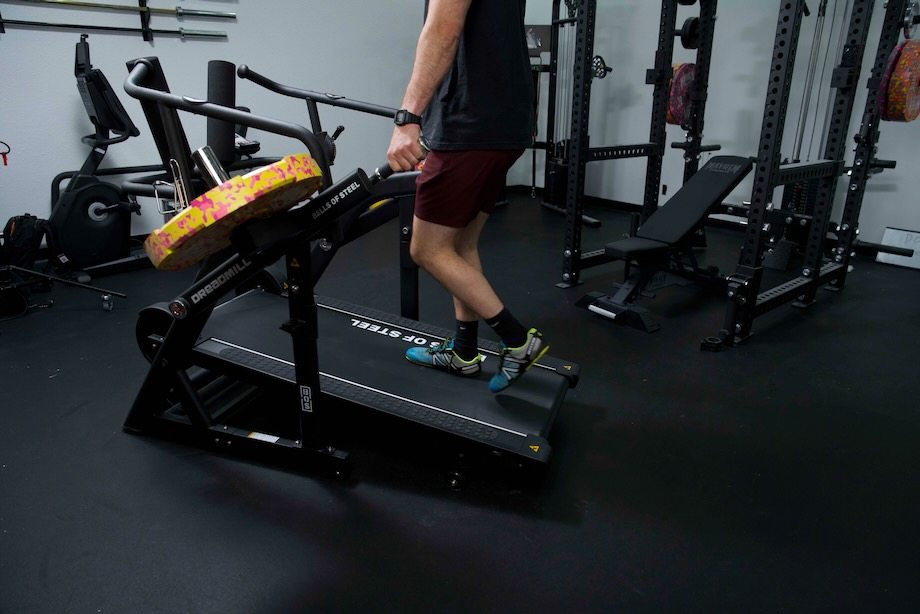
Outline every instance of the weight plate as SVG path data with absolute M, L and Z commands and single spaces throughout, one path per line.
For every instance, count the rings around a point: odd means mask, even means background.
M 897 64 L 900 53 L 903 47 L 903 42 L 894 48 L 890 55 L 884 71 L 883 72 L 879 86 L 877 99 L 880 115 L 884 120 L 887 115 L 887 104 L 888 100 L 887 93 L 891 77 Z
M 145 243 L 145 249 L 151 261 L 158 269 L 177 270 L 191 266 L 228 246 L 231 231 L 244 222 L 271 216 L 295 205 L 317 190 L 321 184 L 321 173 L 315 161 L 305 153 L 286 157 L 279 161 L 241 176 L 236 176 L 198 197 L 160 229 L 151 233 Z
M 689 123 L 692 110 L 692 95 L 696 74 L 696 65 L 692 63 L 675 64 L 670 86 L 667 119 L 668 124 L 683 126 Z
M 920 40 L 909 40 L 900 44 L 893 54 L 883 78 L 882 85 L 884 89 L 880 89 L 880 112 L 881 118 L 888 121 L 909 122 L 920 117 Z

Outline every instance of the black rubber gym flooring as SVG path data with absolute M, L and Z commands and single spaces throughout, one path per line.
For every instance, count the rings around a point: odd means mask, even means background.
M 719 354 L 700 353 L 699 340 L 721 328 L 724 301 L 691 288 L 670 288 L 644 304 L 659 315 L 663 330 L 650 335 L 621 327 L 572 306 L 584 292 L 607 289 L 622 274 L 622 264 L 588 269 L 577 289 L 559 290 L 563 220 L 523 195 L 497 212 L 483 239 L 486 268 L 511 309 L 526 322 L 539 324 L 552 344 L 552 353 L 582 363 L 582 381 L 569 395 L 550 438 L 555 453 L 539 488 L 518 486 L 515 475 L 475 463 L 463 491 L 447 488 L 444 463 L 453 442 L 373 416 L 347 418 L 340 436 L 351 448 L 357 465 L 353 482 L 342 483 L 121 432 L 121 425 L 147 367 L 134 342 L 135 312 L 144 305 L 172 297 L 191 277 L 148 270 L 96 280 L 130 296 L 108 313 L 93 294 L 56 286 L 53 307 L 0 325 L 0 612 L 386 612 L 917 611 L 920 606 L 920 458 L 917 373 L 920 273 L 859 259 L 843 293 L 822 292 L 810 310 L 782 308 L 755 321 L 755 336 L 743 346 Z M 393 312 L 398 310 L 396 227 L 391 224 L 342 251 L 318 288 L 319 293 Z M 422 317 L 437 326 L 453 324 L 447 296 L 426 278 L 422 286 Z M 708 259 L 732 269 L 741 235 L 710 229 Z M 584 229 L 586 249 L 620 236 L 627 222 L 619 213 L 591 211 L 606 220 L 603 229 Z

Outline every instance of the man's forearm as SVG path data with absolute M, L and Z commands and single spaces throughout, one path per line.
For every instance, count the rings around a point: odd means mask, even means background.
M 422 115 L 454 61 L 470 5 L 473 0 L 429 0 L 427 17 L 418 41 L 412 73 L 401 107 L 417 115 Z M 393 170 L 411 170 L 425 157 L 420 138 L 420 126 L 411 123 L 395 126 L 387 154 L 388 163 Z
M 419 38 L 413 70 L 403 101 L 402 107 L 420 115 L 427 107 L 437 88 L 448 72 L 456 55 L 465 16 L 469 6 L 469 0 L 440 0 L 431 3 L 428 18 Z

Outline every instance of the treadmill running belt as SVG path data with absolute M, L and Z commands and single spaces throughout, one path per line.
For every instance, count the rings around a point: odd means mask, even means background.
M 318 354 L 323 394 L 394 415 L 545 462 L 550 451 L 546 439 L 572 378 L 577 376 L 577 366 L 546 356 L 518 382 L 502 393 L 493 396 L 486 384 L 497 368 L 497 344 L 480 340 L 481 352 L 487 357 L 479 378 L 463 378 L 409 363 L 404 357 L 406 348 L 442 340 L 450 331 L 336 300 L 317 297 L 319 325 Z M 216 307 L 194 351 L 197 356 L 259 373 L 280 381 L 294 383 L 292 338 L 279 327 L 288 317 L 288 300 L 256 289 Z

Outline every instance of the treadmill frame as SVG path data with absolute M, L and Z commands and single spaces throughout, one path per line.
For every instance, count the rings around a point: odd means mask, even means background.
M 122 428 L 128 432 L 156 435 L 222 451 L 249 453 L 260 458 L 276 458 L 326 469 L 338 477 L 350 472 L 349 454 L 331 445 L 325 428 L 317 344 L 318 332 L 317 307 L 313 289 L 316 278 L 311 243 L 355 210 L 393 193 L 386 186 L 401 183 L 384 181 L 390 169 L 376 171 L 370 178 L 359 168 L 299 207 L 278 215 L 239 226 L 231 235 L 233 253 L 217 266 L 209 267 L 219 256 L 212 257 L 193 284 L 167 305 L 140 314 L 138 338 L 151 355 L 151 365 Z M 289 400 L 298 409 L 297 434 L 293 437 L 284 437 L 232 426 L 211 414 L 207 406 L 209 399 L 239 398 L 238 391 L 223 386 L 227 376 L 217 375 L 215 384 L 206 383 L 199 392 L 197 379 L 211 376 L 198 362 L 195 348 L 212 313 L 221 300 L 281 257 L 285 257 L 288 273 L 288 318 L 281 326 L 293 342 L 295 398 Z M 202 115 L 214 115 L 245 124 L 255 119 L 263 127 L 298 138 L 313 152 L 316 145 L 314 136 L 302 127 L 257 117 L 211 103 L 190 103 L 187 99 L 141 85 L 159 68 L 153 57 L 133 61 L 125 89 L 134 97 L 156 101 L 161 109 L 190 111 Z M 572 388 L 578 381 L 578 365 L 550 359 L 560 364 L 556 370 Z M 542 441 L 533 443 L 531 458 L 545 462 L 550 450 Z M 145 321 L 144 314 L 153 314 L 154 319 Z M 467 438 L 482 442 L 483 438 Z

